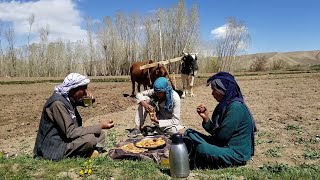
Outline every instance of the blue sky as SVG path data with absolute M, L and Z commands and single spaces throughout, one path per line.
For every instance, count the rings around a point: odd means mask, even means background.
M 194 4 L 199 6 L 200 23 L 199 27 L 202 41 L 211 41 L 213 37 L 211 33 L 213 30 L 223 26 L 226 22 L 227 17 L 232 16 L 242 21 L 247 25 L 251 38 L 251 43 L 248 53 L 267 52 L 282 52 L 297 51 L 320 50 L 320 25 L 319 21 L 320 17 L 320 0 L 184 0 L 188 9 Z M 32 34 L 37 34 L 37 28 L 43 27 L 45 23 L 49 25 L 52 32 L 51 38 L 60 38 L 73 40 L 86 36 L 85 30 L 82 25 L 85 17 L 88 16 L 101 21 L 104 16 L 114 16 L 117 11 L 121 11 L 127 14 L 136 13 L 142 16 L 160 8 L 169 8 L 178 3 L 177 0 L 77 0 L 63 0 L 17 1 L 11 2 L 7 0 L 0 0 L 0 21 L 9 22 L 16 26 L 17 37 L 23 38 L 28 30 L 28 23 L 27 18 L 31 13 L 35 13 L 36 18 Z

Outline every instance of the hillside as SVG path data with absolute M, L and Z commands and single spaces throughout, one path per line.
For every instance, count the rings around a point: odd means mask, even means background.
M 253 61 L 258 57 L 264 56 L 266 57 L 268 66 L 270 66 L 275 62 L 283 61 L 286 65 L 287 66 L 308 66 L 313 65 L 320 64 L 320 50 L 317 50 L 313 51 L 305 51 L 285 52 L 279 52 L 259 53 L 240 56 L 239 60 L 241 65 L 241 69 L 245 69 L 249 68 Z

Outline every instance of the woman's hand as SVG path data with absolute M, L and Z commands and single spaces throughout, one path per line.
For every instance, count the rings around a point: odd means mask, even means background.
M 100 124 L 101 128 L 102 129 L 109 129 L 114 127 L 114 122 L 113 121 L 105 120 L 103 122 L 102 120 Z
M 207 123 L 209 120 L 209 114 L 208 116 L 209 112 L 208 113 L 207 109 L 204 105 L 200 104 L 197 108 L 197 112 L 200 116 L 201 117 L 202 117 L 204 122 Z

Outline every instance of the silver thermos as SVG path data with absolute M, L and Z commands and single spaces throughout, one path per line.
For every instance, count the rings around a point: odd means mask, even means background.
M 172 144 L 169 153 L 169 157 L 170 171 L 171 177 L 183 178 L 188 176 L 190 172 L 189 163 L 188 151 L 186 146 L 184 142 L 183 143 L 182 135 L 179 133 L 175 133 L 177 134 L 173 134 L 171 138 L 172 142 Z

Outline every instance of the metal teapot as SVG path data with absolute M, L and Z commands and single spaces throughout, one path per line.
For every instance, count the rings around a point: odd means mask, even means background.
M 175 177 L 180 178 L 188 177 L 190 173 L 189 161 L 189 157 L 187 148 L 180 133 L 176 133 L 171 136 L 172 144 L 169 153 L 169 157 L 170 171 L 171 177 Z

